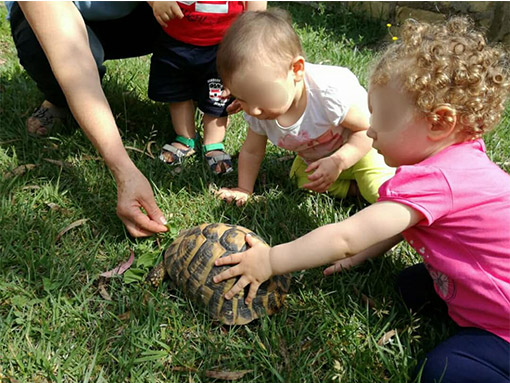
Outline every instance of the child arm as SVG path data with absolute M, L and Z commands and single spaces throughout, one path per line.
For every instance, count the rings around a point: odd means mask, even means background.
M 315 161 L 309 165 L 305 171 L 307 172 L 316 171 L 308 177 L 310 181 L 302 187 L 318 192 L 325 192 L 339 176 L 341 172 L 351 167 L 367 154 L 371 147 L 373 141 L 365 134 L 369 127 L 369 119 L 365 112 L 363 112 L 362 108 L 356 105 L 352 105 L 349 109 L 341 125 L 352 132 L 347 141 L 335 152 L 329 156 Z
M 260 168 L 261 163 L 265 155 L 265 150 L 267 142 L 267 137 L 256 133 L 249 129 L 246 139 L 240 151 L 238 166 L 238 187 L 232 189 L 226 188 L 222 188 L 216 193 L 220 199 L 224 200 L 229 203 L 235 201 L 238 206 L 242 206 L 253 192 L 254 185 Z
M 182 19 L 184 16 L 179 6 L 176 1 L 148 1 L 148 4 L 152 7 L 154 15 L 159 24 L 163 27 L 167 27 L 167 22 L 175 18 Z
M 250 283 L 249 295 L 246 299 L 247 303 L 252 301 L 259 286 L 273 275 L 278 275 L 331 263 L 357 254 L 366 249 L 398 235 L 403 231 L 419 222 L 423 217 L 419 212 L 403 204 L 392 202 L 380 202 L 366 208 L 344 221 L 323 226 L 291 242 L 279 245 L 272 248 L 248 235 L 247 240 L 251 248 L 244 252 L 231 255 L 217 260 L 215 265 L 237 264 L 214 277 L 214 283 L 237 276 L 241 276 L 232 289 L 224 297 L 230 299 Z
M 369 259 L 371 259 L 384 254 L 388 251 L 394 246 L 401 242 L 403 238 L 401 234 L 399 234 L 386 240 L 380 242 L 370 247 L 351 257 L 348 257 L 335 262 L 334 264 L 328 267 L 324 271 L 325 276 L 331 275 L 337 272 L 350 269 L 352 267 L 359 265 Z

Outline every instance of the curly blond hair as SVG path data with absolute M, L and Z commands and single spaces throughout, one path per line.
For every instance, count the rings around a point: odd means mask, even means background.
M 502 48 L 488 46 L 483 34 L 473 29 L 472 23 L 467 17 L 455 17 L 440 25 L 436 25 L 409 20 L 403 25 L 400 39 L 386 50 L 376 65 L 370 79 L 370 86 L 384 85 L 391 79 L 396 79 L 415 101 L 417 109 L 425 114 L 433 121 L 439 117 L 432 112 L 439 106 L 447 105 L 454 109 L 460 126 L 459 131 L 466 140 L 480 137 L 495 126 L 500 119 L 505 107 L 505 102 L 509 94 L 509 70 L 508 57 Z

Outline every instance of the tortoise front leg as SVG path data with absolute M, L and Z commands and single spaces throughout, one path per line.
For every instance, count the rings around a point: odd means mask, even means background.
M 164 266 L 164 262 L 161 262 L 152 269 L 148 274 L 145 280 L 145 282 L 151 285 L 152 287 L 157 288 L 161 283 L 164 279 L 166 275 L 166 271 Z

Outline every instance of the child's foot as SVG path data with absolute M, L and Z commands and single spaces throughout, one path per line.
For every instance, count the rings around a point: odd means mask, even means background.
M 203 145 L 203 150 L 205 158 L 212 172 L 216 175 L 228 174 L 233 171 L 232 161 L 230 155 L 224 151 L 224 147 L 223 143 L 216 143 L 214 144 Z
M 187 138 L 181 136 L 177 136 L 176 140 L 170 144 L 164 145 L 160 154 L 159 159 L 168 164 L 173 165 L 181 165 L 185 158 L 189 157 L 195 154 L 195 140 Z
M 68 112 L 67 108 L 58 107 L 45 100 L 39 107 L 35 109 L 31 116 L 26 120 L 26 126 L 28 134 L 39 137 L 43 137 L 49 135 L 56 121 L 62 120 L 68 116 Z

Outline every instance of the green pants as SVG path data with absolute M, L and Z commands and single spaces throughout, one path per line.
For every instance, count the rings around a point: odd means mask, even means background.
M 378 189 L 383 183 L 394 175 L 395 169 L 387 166 L 384 161 L 383 157 L 372 148 L 366 155 L 350 168 L 343 171 L 335 182 L 328 188 L 328 193 L 339 198 L 346 198 L 352 179 L 356 182 L 362 196 L 369 202 L 374 203 L 379 198 Z M 290 177 L 296 180 L 298 188 L 302 188 L 305 184 L 310 182 L 307 177 L 313 173 L 306 173 L 305 170 L 308 166 L 301 157 L 297 156 L 294 161 L 290 173 Z

